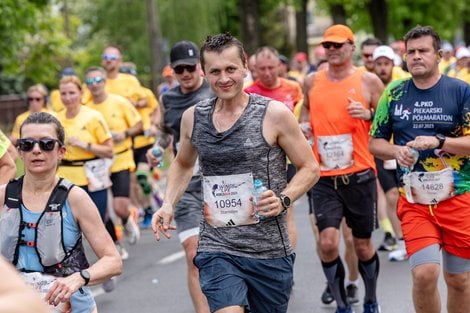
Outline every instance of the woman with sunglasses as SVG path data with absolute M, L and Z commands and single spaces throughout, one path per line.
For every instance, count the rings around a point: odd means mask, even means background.
M 69 180 L 78 186 L 82 187 L 90 196 L 98 208 L 103 221 L 105 220 L 107 201 L 107 189 L 110 184 L 109 176 L 111 172 L 99 172 L 104 176 L 97 176 L 91 167 L 102 168 L 106 161 L 103 159 L 111 159 L 113 156 L 112 137 L 107 125 L 102 115 L 97 111 L 82 105 L 81 103 L 82 91 L 82 84 L 78 77 L 74 76 L 65 76 L 60 80 L 59 87 L 62 102 L 66 108 L 57 114 L 58 119 L 64 127 L 65 131 L 65 145 L 67 149 L 64 157 L 59 166 L 58 175 Z
M 41 84 L 37 84 L 28 88 L 27 95 L 28 111 L 24 112 L 17 116 L 14 124 L 10 138 L 14 146 L 18 143 L 16 142 L 19 137 L 19 129 L 24 120 L 32 113 L 37 112 L 48 112 L 47 106 L 47 102 L 48 92 L 45 86 Z
M 104 227 L 96 207 L 84 190 L 61 178 L 56 175 L 57 166 L 66 153 L 64 129 L 56 118 L 46 112 L 39 112 L 29 115 L 20 128 L 20 138 L 18 142 L 19 153 L 25 165 L 25 175 L 14 181 L 0 187 L 0 199 L 5 199 L 4 207 L 0 211 L 0 253 L 21 272 L 24 279 L 45 294 L 43 298 L 48 304 L 54 306 L 55 312 L 96 313 L 97 309 L 91 291 L 86 285 L 95 285 L 121 273 L 122 265 L 119 255 Z M 87 261 L 82 243 L 82 231 L 97 257 L 97 261 L 90 266 Z

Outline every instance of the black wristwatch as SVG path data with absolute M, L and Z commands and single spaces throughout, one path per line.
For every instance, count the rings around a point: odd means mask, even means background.
M 88 285 L 88 284 L 90 280 L 90 273 L 86 270 L 82 270 L 79 272 L 81 277 L 85 280 L 85 282 L 84 286 Z
M 443 146 L 445 142 L 446 138 L 444 135 L 440 134 L 436 134 L 435 137 L 438 139 L 439 143 L 437 147 L 435 148 L 437 149 L 441 149 Z
M 286 196 L 288 195 L 280 194 L 279 197 L 281 201 L 281 203 L 284 208 L 284 210 L 288 209 L 291 205 L 291 201 L 290 197 Z

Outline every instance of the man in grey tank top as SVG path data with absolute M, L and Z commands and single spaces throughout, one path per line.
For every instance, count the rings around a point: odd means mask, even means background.
M 163 206 L 153 215 L 152 226 L 156 239 L 160 241 L 161 235 L 171 237 L 170 230 L 175 229 L 172 223 L 174 208 L 190 180 L 194 164 L 198 156 L 203 181 L 204 217 L 200 227 L 198 251 L 194 261 L 199 270 L 201 288 L 207 298 L 211 312 L 243 313 L 246 307 L 252 312 L 286 312 L 293 280 L 293 267 L 295 256 L 288 237 L 286 222 L 286 209 L 318 180 L 319 170 L 311 149 L 302 133 L 294 116 L 284 104 L 258 95 L 249 95 L 243 92 L 243 79 L 248 72 L 242 44 L 228 33 L 213 36 L 208 36 L 201 50 L 201 64 L 208 82 L 217 97 L 202 101 L 184 112 L 181 125 L 180 149 L 169 170 L 167 187 Z M 288 185 L 286 179 L 286 154 L 298 170 Z M 253 202 L 253 194 L 260 183 L 266 188 L 257 195 L 257 202 Z

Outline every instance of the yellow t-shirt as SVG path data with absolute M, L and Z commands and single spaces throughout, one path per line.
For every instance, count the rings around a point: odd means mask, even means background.
M 442 58 L 441 59 L 438 66 L 439 68 L 440 73 L 444 74 L 449 71 L 449 67 L 454 63 L 456 62 L 456 58 L 452 56 L 448 61 Z
M 49 101 L 51 110 L 52 110 L 57 113 L 65 109 L 65 107 L 61 99 L 60 91 L 58 89 L 54 89 L 50 94 L 50 99 Z
M 8 146 L 9 147 L 11 143 L 7 136 L 0 130 L 0 158 L 3 157 L 8 150 Z
M 124 97 L 130 100 L 134 103 L 143 98 L 147 96 L 141 85 L 137 78 L 135 76 L 128 74 L 119 73 L 116 79 L 111 79 L 107 78 L 105 88 L 106 92 L 119 95 Z
M 459 70 L 455 69 L 451 69 L 448 73 L 447 75 L 450 77 L 457 78 L 466 82 L 470 84 L 470 72 L 468 68 L 463 68 Z
M 23 123 L 29 116 L 32 112 L 30 111 L 26 111 L 17 116 L 14 123 L 12 131 L 11 136 L 12 137 L 17 139 L 20 138 L 20 128 Z M 40 111 L 43 112 L 52 113 L 52 112 L 48 110 L 45 108 L 44 108 Z
M 70 119 L 66 118 L 66 109 L 59 112 L 57 117 L 65 129 L 65 143 L 67 143 L 69 138 L 76 135 L 81 140 L 93 144 L 101 144 L 111 138 L 111 134 L 102 114 L 85 106 L 81 106 L 80 111 L 74 118 Z M 64 166 L 60 165 L 58 171 L 58 176 L 65 178 L 79 186 L 87 185 L 88 183 L 83 166 Z M 76 147 L 71 146 L 66 144 L 67 151 L 63 159 L 69 161 L 88 160 L 96 158 L 96 155 L 86 150 Z
M 134 106 L 126 99 L 118 95 L 109 94 L 106 100 L 102 103 L 96 104 L 90 101 L 85 105 L 100 112 L 103 116 L 108 125 L 111 132 L 123 132 L 140 122 L 141 118 Z M 133 158 L 132 145 L 132 138 L 127 138 L 120 142 L 113 142 L 114 152 L 114 162 L 110 171 L 113 173 L 128 169 L 132 172 L 135 168 L 135 163 Z
M 151 126 L 151 115 L 153 111 L 157 109 L 159 104 L 153 92 L 149 88 L 142 87 L 142 90 L 145 91 L 148 103 L 147 107 L 137 108 L 137 110 L 142 119 L 143 125 L 143 129 L 144 131 L 148 130 Z M 142 135 L 134 137 L 134 148 L 140 148 L 148 145 L 152 145 L 155 141 L 155 139 L 153 136 L 149 137 Z

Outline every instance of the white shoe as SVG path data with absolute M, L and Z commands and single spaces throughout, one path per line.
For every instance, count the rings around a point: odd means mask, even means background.
M 396 249 L 389 253 L 388 257 L 389 261 L 396 262 L 404 261 L 408 259 L 407 252 L 405 247 L 404 240 L 398 240 L 397 243 L 397 249 Z
M 133 245 L 137 243 L 140 238 L 140 230 L 138 226 L 131 215 L 124 226 L 124 231 L 128 239 L 129 244 Z
M 116 248 L 118 251 L 120 255 L 122 260 L 127 260 L 129 257 L 129 255 L 126 249 L 123 247 L 121 243 L 117 242 L 115 244 Z

